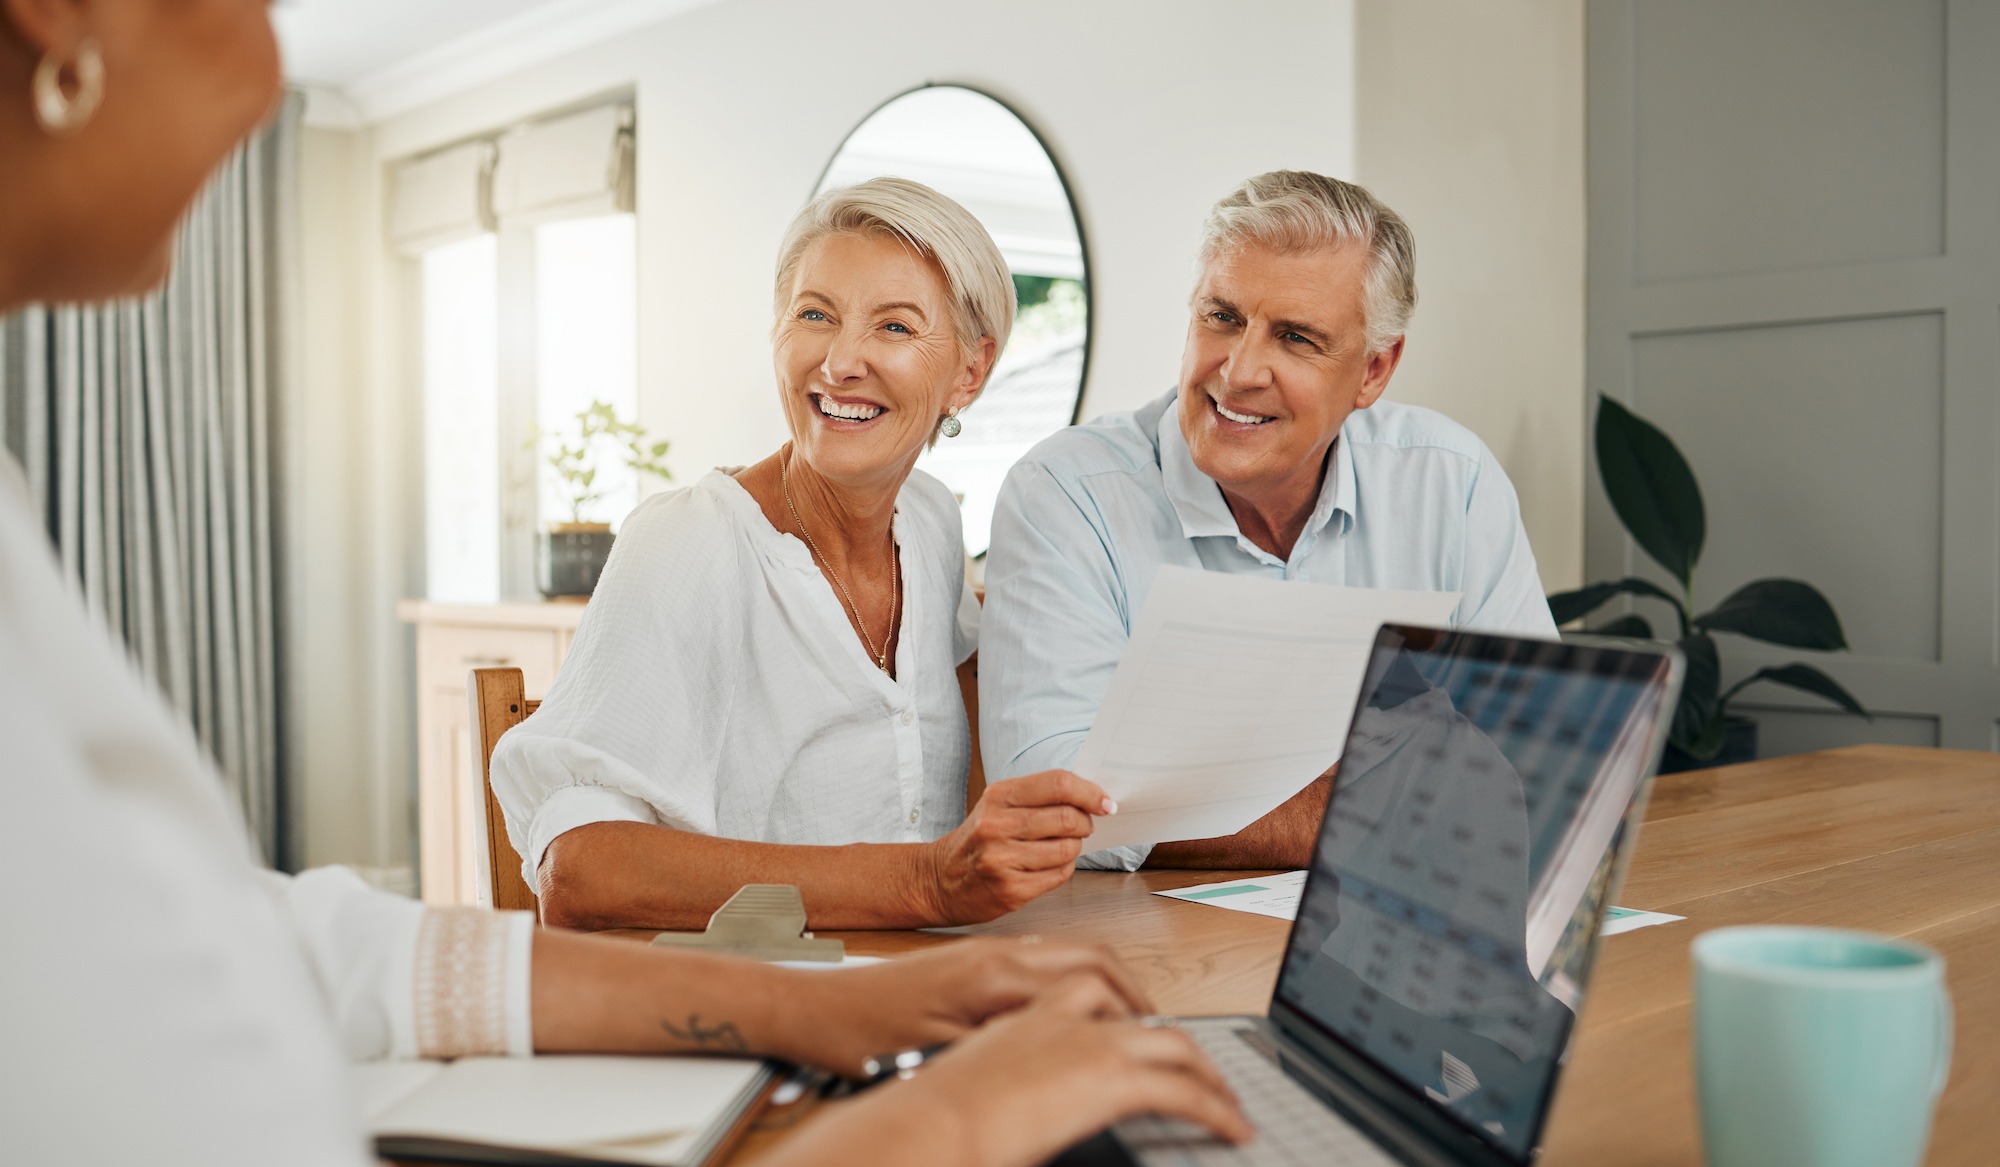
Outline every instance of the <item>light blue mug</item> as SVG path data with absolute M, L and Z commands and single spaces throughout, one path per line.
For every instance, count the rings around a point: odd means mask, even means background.
M 1918 1167 L 1925 1151 L 1934 1104 L 1946 1081 L 1951 1052 L 1952 1016 L 1940 955 L 1921 946 L 1865 933 L 1805 927 L 1737 927 L 1709 931 L 1695 939 L 1695 1059 L 1703 1139 L 1709 1167 Z

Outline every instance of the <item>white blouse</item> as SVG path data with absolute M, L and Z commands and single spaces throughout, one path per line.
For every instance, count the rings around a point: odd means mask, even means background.
M 16 466 L 0 458 L 0 837 L 0 1163 L 363 1164 L 372 1158 L 349 1101 L 344 1060 L 529 1051 L 529 914 L 441 911 L 371 890 L 342 868 L 289 877 L 263 870 L 221 776 L 62 582 Z
M 957 501 L 936 479 L 914 471 L 899 493 L 894 524 L 905 588 L 894 679 L 877 668 L 856 636 L 840 599 L 802 541 L 775 529 L 736 479 L 717 470 L 688 488 L 654 494 L 628 516 L 562 668 L 538 712 L 502 739 L 492 758 L 492 782 L 531 888 L 549 842 L 575 827 L 604 820 L 654 823 L 714 836 L 786 844 L 924 841 L 938 837 L 962 821 L 971 740 L 954 671 L 976 648 L 978 606 L 964 575 Z

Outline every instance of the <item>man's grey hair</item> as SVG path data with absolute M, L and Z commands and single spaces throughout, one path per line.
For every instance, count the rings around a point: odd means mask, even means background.
M 1365 242 L 1371 258 L 1364 279 L 1364 307 L 1367 343 L 1371 352 L 1384 351 L 1403 335 L 1417 300 L 1412 232 L 1402 218 L 1359 185 L 1311 172 L 1280 170 L 1254 176 L 1214 205 L 1205 222 L 1197 262 L 1197 280 L 1218 256 L 1252 242 L 1288 255 Z
M 837 234 L 881 233 L 893 237 L 938 264 L 950 293 L 953 326 L 962 350 L 970 354 L 981 337 L 993 336 L 997 353 L 1004 350 L 1014 321 L 1016 296 L 1011 273 L 997 245 L 977 218 L 957 202 L 927 186 L 903 178 L 885 177 L 831 190 L 813 199 L 792 222 L 781 244 L 775 282 L 775 327 L 787 314 L 797 269 L 806 251 L 818 240 Z

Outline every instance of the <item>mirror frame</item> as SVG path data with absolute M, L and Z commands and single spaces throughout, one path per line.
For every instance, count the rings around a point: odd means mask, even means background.
M 903 90 L 876 104 L 844 134 L 815 179 L 809 199 L 817 196 L 840 155 L 857 131 L 885 108 L 905 98 L 929 89 L 958 89 L 974 93 L 995 103 L 1026 128 L 1049 161 L 1064 195 L 1075 232 L 1083 265 L 1082 287 L 1085 305 L 1086 321 L 1083 357 L 1078 386 L 1068 425 L 1080 424 L 1094 355 L 1096 328 L 1092 255 L 1074 188 L 1050 143 L 1033 122 L 1011 103 L 978 86 L 961 82 L 932 80 Z

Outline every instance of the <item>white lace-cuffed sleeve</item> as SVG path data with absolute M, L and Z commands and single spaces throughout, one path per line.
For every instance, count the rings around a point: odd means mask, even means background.
M 529 986 L 533 917 L 527 912 L 497 912 L 473 908 L 435 908 L 426 910 L 417 936 L 413 1003 L 416 1052 L 419 1057 L 444 1059 L 480 1055 L 526 1056 L 532 1053 Z
M 529 983 L 533 920 L 531 913 L 431 908 L 410 899 L 370 889 L 349 869 L 319 868 L 294 877 L 269 875 L 324 994 L 345 1054 L 351 1060 L 448 1058 L 478 1054 L 528 1055 L 532 1050 Z

